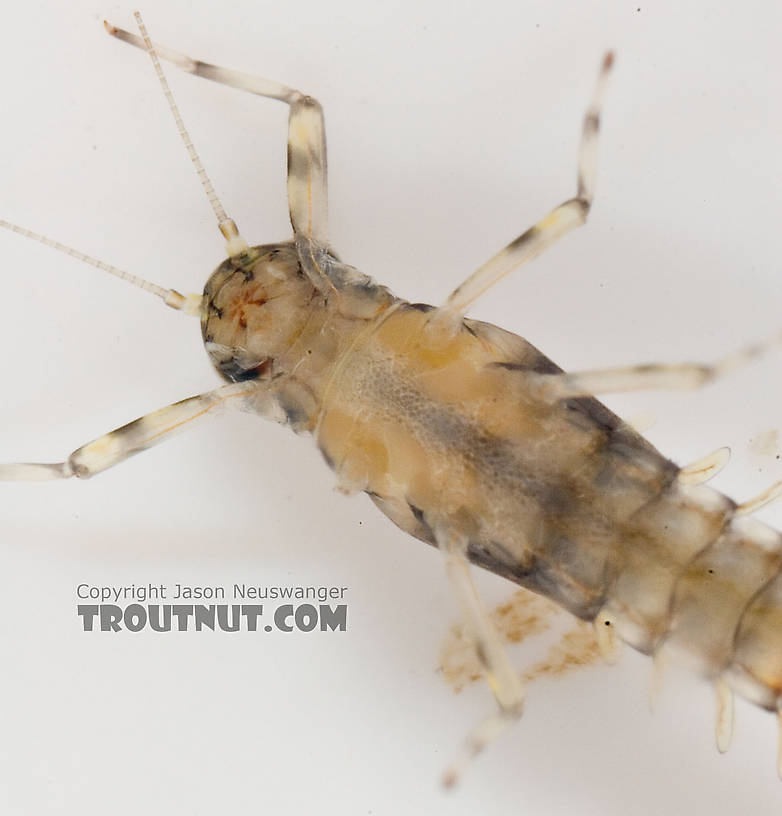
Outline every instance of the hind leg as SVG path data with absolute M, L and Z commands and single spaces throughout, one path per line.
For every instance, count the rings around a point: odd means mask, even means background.
M 487 614 L 473 583 L 467 558 L 467 541 L 465 537 L 444 528 L 436 528 L 435 533 L 438 546 L 445 556 L 447 573 L 458 600 L 475 652 L 499 709 L 478 725 L 467 737 L 462 755 L 449 766 L 443 777 L 443 784 L 447 787 L 453 787 L 459 779 L 468 763 L 517 720 L 521 716 L 524 697 L 523 687 L 509 660 L 506 650 Z

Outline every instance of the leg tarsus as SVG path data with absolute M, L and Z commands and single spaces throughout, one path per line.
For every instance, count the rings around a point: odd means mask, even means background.
M 17 463 L 0 465 L 0 481 L 41 481 L 74 477 L 88 478 L 120 462 L 169 438 L 176 432 L 190 426 L 192 422 L 208 414 L 214 414 L 229 406 L 229 401 L 235 401 L 231 407 L 242 408 L 244 399 L 261 390 L 256 383 L 233 383 L 209 392 L 180 401 L 140 418 L 102 436 L 77 449 L 64 462 L 51 464 Z
M 752 344 L 729 354 L 713 363 L 644 364 L 635 366 L 588 370 L 579 372 L 548 374 L 525 373 L 530 385 L 538 390 L 541 398 L 552 402 L 570 398 L 640 390 L 667 389 L 693 389 L 703 387 L 759 358 L 772 348 L 782 344 L 782 333 L 778 332 L 765 341 Z
M 69 461 L 57 463 L 22 463 L 0 464 L 0 481 L 47 481 L 68 478 L 73 474 Z
M 442 528 L 436 528 L 435 532 L 438 545 L 445 556 L 448 576 L 455 591 L 473 641 L 476 653 L 498 705 L 499 709 L 471 732 L 466 741 L 463 754 L 445 771 L 442 784 L 451 787 L 457 782 L 467 763 L 522 715 L 524 693 L 521 681 L 511 665 L 504 647 L 481 602 L 471 578 L 467 556 L 467 542 L 464 537 Z
M 749 515 L 772 503 L 782 498 L 782 481 L 777 481 L 768 488 L 756 496 L 738 505 L 735 511 L 737 515 Z
M 591 103 L 584 117 L 579 152 L 576 196 L 564 202 L 484 264 L 451 293 L 442 308 L 439 319 L 455 321 L 462 317 L 470 305 L 486 291 L 508 274 L 536 257 L 569 231 L 584 223 L 588 215 L 594 195 L 597 161 L 597 142 L 603 93 L 607 78 L 614 61 L 613 53 L 609 52 L 604 57 Z
M 192 58 L 183 53 L 157 43 L 153 43 L 154 48 L 159 57 L 173 64 L 185 72 L 253 94 L 290 103 L 297 97 L 303 96 L 299 92 L 283 84 L 238 71 L 221 67 Z M 104 20 L 104 27 L 110 35 L 135 47 L 145 50 L 145 44 L 141 37 L 111 24 Z
M 454 788 L 462 776 L 467 766 L 478 755 L 492 742 L 504 733 L 521 715 L 521 711 L 514 713 L 501 709 L 488 717 L 473 730 L 466 738 L 462 754 L 447 767 L 442 776 L 442 783 L 444 788 Z
M 290 106 L 288 134 L 288 196 L 290 216 L 296 240 L 296 244 L 303 270 L 320 292 L 327 292 L 336 288 L 329 275 L 327 196 L 327 160 L 323 109 L 315 99 L 280 83 L 200 61 L 178 51 L 155 43 L 154 49 L 157 56 L 194 75 L 253 94 L 282 101 Z M 103 21 L 109 34 L 135 47 L 145 49 L 143 38 Z

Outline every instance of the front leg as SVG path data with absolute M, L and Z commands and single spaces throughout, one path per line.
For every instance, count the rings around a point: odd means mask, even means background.
M 289 210 L 297 248 L 304 272 L 319 291 L 326 293 L 336 288 L 330 277 L 330 258 L 328 254 L 327 163 L 324 120 L 322 107 L 315 99 L 280 83 L 200 61 L 168 47 L 149 43 L 156 55 L 185 71 L 221 84 L 264 97 L 279 100 L 289 105 L 287 186 Z M 144 38 L 104 22 L 109 34 L 131 45 L 147 50 Z
M 0 481 L 43 481 L 73 477 L 88 478 L 172 437 L 176 432 L 194 426 L 196 420 L 218 414 L 228 408 L 253 411 L 275 418 L 278 407 L 272 393 L 254 381 L 230 384 L 206 393 L 179 401 L 142 417 L 99 437 L 74 451 L 65 461 L 56 463 L 16 463 L 0 465 Z

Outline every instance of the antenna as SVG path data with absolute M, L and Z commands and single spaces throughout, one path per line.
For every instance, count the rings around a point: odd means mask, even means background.
M 247 243 L 241 236 L 235 223 L 226 213 L 203 166 L 190 137 L 165 76 L 157 54 L 149 36 L 145 25 L 139 12 L 135 11 L 134 16 L 146 49 L 153 63 L 154 68 L 179 132 L 218 222 L 219 229 L 227 241 L 227 250 L 230 257 L 234 257 L 245 251 L 248 247 Z
M 54 240 L 0 218 L 0 226 L 11 231 L 62 252 L 78 260 L 109 273 L 162 299 L 167 306 L 194 316 L 200 316 L 203 296 L 198 294 L 183 295 L 176 290 L 162 287 L 90 256 Z

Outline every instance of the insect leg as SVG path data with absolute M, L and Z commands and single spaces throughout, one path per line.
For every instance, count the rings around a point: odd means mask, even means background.
M 0 465 L 0 481 L 44 481 L 71 477 L 88 478 L 142 451 L 168 439 L 176 432 L 192 425 L 194 421 L 207 415 L 213 415 L 228 407 L 241 408 L 251 399 L 255 411 L 259 406 L 266 392 L 255 383 L 243 382 L 230 384 L 206 393 L 177 402 L 135 420 L 90 442 L 73 452 L 63 463 L 17 463 Z M 272 413 L 271 398 L 269 394 L 269 412 Z
M 563 611 L 551 601 L 526 589 L 518 589 L 505 601 L 488 613 L 490 620 L 502 643 L 519 645 L 527 639 L 550 630 L 551 620 Z M 483 679 L 483 674 L 469 626 L 462 621 L 452 627 L 441 649 L 440 666 L 444 680 L 458 693 L 468 684 Z
M 527 230 L 484 264 L 451 293 L 442 308 L 443 318 L 455 320 L 463 316 L 469 306 L 488 289 L 508 274 L 535 258 L 565 234 L 586 221 L 593 200 L 597 165 L 597 146 L 602 98 L 607 78 L 614 61 L 613 52 L 608 52 L 603 59 L 593 97 L 584 118 L 578 158 L 577 192 L 575 197 L 563 202 L 539 222 Z
M 451 787 L 456 784 L 466 764 L 521 716 L 524 696 L 523 687 L 508 658 L 507 653 L 479 598 L 471 577 L 469 563 L 467 559 L 467 541 L 465 537 L 440 528 L 435 531 L 438 546 L 445 555 L 448 576 L 455 591 L 473 641 L 475 651 L 500 710 L 488 717 L 471 732 L 467 739 L 463 755 L 446 770 L 443 780 L 445 787 Z
M 782 344 L 782 333 L 778 333 L 766 341 L 753 344 L 738 350 L 713 363 L 646 364 L 634 366 L 591 370 L 581 372 L 546 374 L 528 374 L 528 385 L 540 388 L 541 397 L 554 401 L 567 398 L 639 390 L 662 389 L 689 389 L 701 387 L 757 359 L 775 346 Z
M 154 44 L 156 54 L 185 71 L 204 78 L 257 95 L 285 102 L 290 107 L 288 137 L 288 199 L 291 221 L 302 266 L 306 274 L 321 292 L 334 288 L 328 273 L 327 165 L 325 131 L 322 107 L 315 99 L 283 84 L 200 61 L 167 47 Z M 107 32 L 123 41 L 144 50 L 145 44 L 141 37 L 104 22 Z
M 766 506 L 778 500 L 782 497 L 782 481 L 778 481 L 753 498 L 738 505 L 735 511 L 737 515 L 749 515 Z

